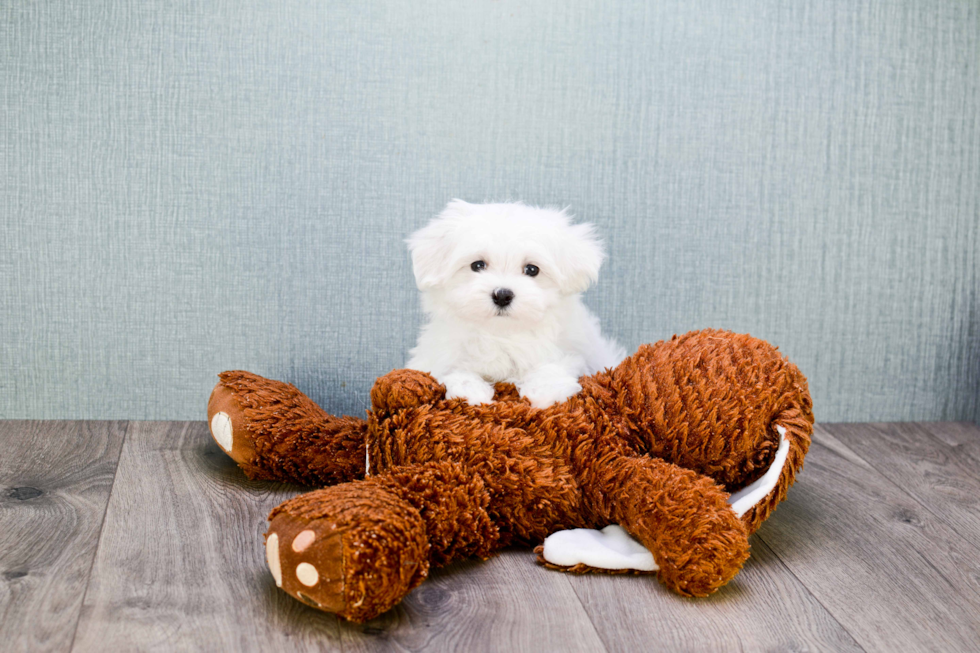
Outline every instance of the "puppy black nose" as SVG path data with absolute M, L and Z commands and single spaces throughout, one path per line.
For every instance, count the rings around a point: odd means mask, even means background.
M 492 293 L 492 298 L 495 305 L 502 308 L 507 306 L 514 300 L 514 294 L 510 289 L 502 288 L 497 288 Z

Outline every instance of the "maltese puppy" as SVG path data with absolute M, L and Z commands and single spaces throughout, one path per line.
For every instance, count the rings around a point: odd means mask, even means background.
M 504 381 L 514 383 L 522 396 L 539 409 L 563 400 L 582 390 L 577 378 L 618 364 L 625 356 L 625 350 L 601 335 L 598 320 L 583 304 L 579 295 L 595 281 L 605 256 L 592 224 L 572 224 L 565 211 L 527 206 L 521 203 L 473 204 L 453 199 L 441 214 L 407 240 L 412 257 L 414 273 L 428 319 L 407 364 L 408 368 L 428 372 L 447 387 L 447 398 L 463 398 L 472 405 L 492 402 L 495 382 Z

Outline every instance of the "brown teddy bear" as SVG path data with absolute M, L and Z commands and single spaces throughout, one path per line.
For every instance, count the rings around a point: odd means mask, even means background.
M 430 567 L 473 555 L 485 559 L 507 545 L 546 543 L 537 549 L 542 563 L 562 570 L 654 573 L 672 590 L 688 596 L 707 596 L 734 577 L 749 555 L 748 537 L 786 495 L 809 447 L 813 421 L 812 404 L 803 374 L 774 348 L 757 338 L 709 329 L 644 346 L 614 369 L 581 378 L 582 392 L 546 409 L 535 409 L 508 384 L 498 384 L 493 404 L 469 405 L 460 399 L 445 400 L 445 388 L 427 373 L 397 369 L 375 381 L 367 420 L 329 415 L 291 385 L 239 371 L 223 373 L 209 400 L 208 415 L 213 437 L 250 477 L 325 487 L 284 502 L 271 512 L 266 544 L 268 564 L 278 586 L 307 604 L 360 623 L 390 609 L 427 576 Z

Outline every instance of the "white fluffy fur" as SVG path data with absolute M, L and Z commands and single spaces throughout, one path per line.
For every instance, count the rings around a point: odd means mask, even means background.
M 617 365 L 625 356 L 624 349 L 601 335 L 598 321 L 583 304 L 579 294 L 595 281 L 604 258 L 602 247 L 591 224 L 573 224 L 564 211 L 526 206 L 520 203 L 472 204 L 453 199 L 442 213 L 408 239 L 416 280 L 428 318 L 406 367 L 429 372 L 447 387 L 448 397 L 462 397 L 474 405 L 492 401 L 494 381 L 511 381 L 535 407 L 544 407 L 565 399 L 581 390 L 577 377 Z M 512 303 L 502 310 L 495 305 L 490 293 L 503 287 L 515 293 Z M 541 272 L 534 278 L 523 273 L 527 263 L 537 266 Z M 470 264 L 481 259 L 487 268 L 475 273 Z

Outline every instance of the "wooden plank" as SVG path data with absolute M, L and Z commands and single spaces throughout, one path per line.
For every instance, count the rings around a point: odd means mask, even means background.
M 487 564 L 465 563 L 437 572 L 394 610 L 368 625 L 354 625 L 307 607 L 276 588 L 265 564 L 262 537 L 270 508 L 304 489 L 249 481 L 211 440 L 204 423 L 134 423 L 122 455 L 102 538 L 78 628 L 75 648 L 80 651 L 177 649 L 298 650 L 414 648 L 420 646 L 501 649 L 567 641 L 570 649 L 602 649 L 599 641 L 566 581 L 537 568 L 530 560 L 513 560 L 509 554 Z
M 786 501 L 758 535 L 803 584 L 867 650 L 978 650 L 980 643 L 980 559 L 977 550 L 922 505 L 819 425 L 803 471 Z
M 414 651 L 440 650 L 475 651 L 605 651 L 602 641 L 570 585 L 567 576 L 538 567 L 533 552 L 522 549 L 504 551 L 501 555 L 484 562 L 468 560 L 437 570 L 398 606 L 381 617 L 363 625 L 344 623 L 341 626 L 345 651 L 404 650 Z
M 974 470 L 980 467 L 980 426 L 971 422 L 926 422 L 918 424 L 935 438 L 950 447 L 953 452 L 953 459 L 965 466 Z
M 269 509 L 301 489 L 274 484 L 250 482 L 210 438 L 206 424 L 199 422 L 133 422 L 120 458 L 115 484 L 76 635 L 74 650 L 103 652 L 109 650 L 320 650 L 339 645 L 336 618 L 307 608 L 276 588 L 265 564 L 262 538 Z
M 41 422 L 9 421 L 0 423 L 0 535 L 0 639 L 4 651 L 69 651 L 95 553 L 120 451 L 125 436 L 126 422 Z
M 711 597 L 695 599 L 681 597 L 667 590 L 652 577 L 591 575 L 571 578 L 572 584 L 609 651 L 705 651 L 810 650 L 858 651 L 862 650 L 850 635 L 806 589 L 757 536 L 752 537 L 752 557 L 736 578 Z M 769 520 L 779 520 L 785 509 L 781 506 Z
M 974 443 L 980 446 L 980 437 L 954 445 L 947 444 L 933 436 L 932 430 L 951 434 L 946 437 L 955 438 L 960 429 L 954 424 L 889 423 L 885 424 L 842 424 L 824 425 L 825 429 L 949 526 L 971 544 L 980 548 L 980 478 L 976 470 L 976 464 L 963 455 L 967 446 Z

